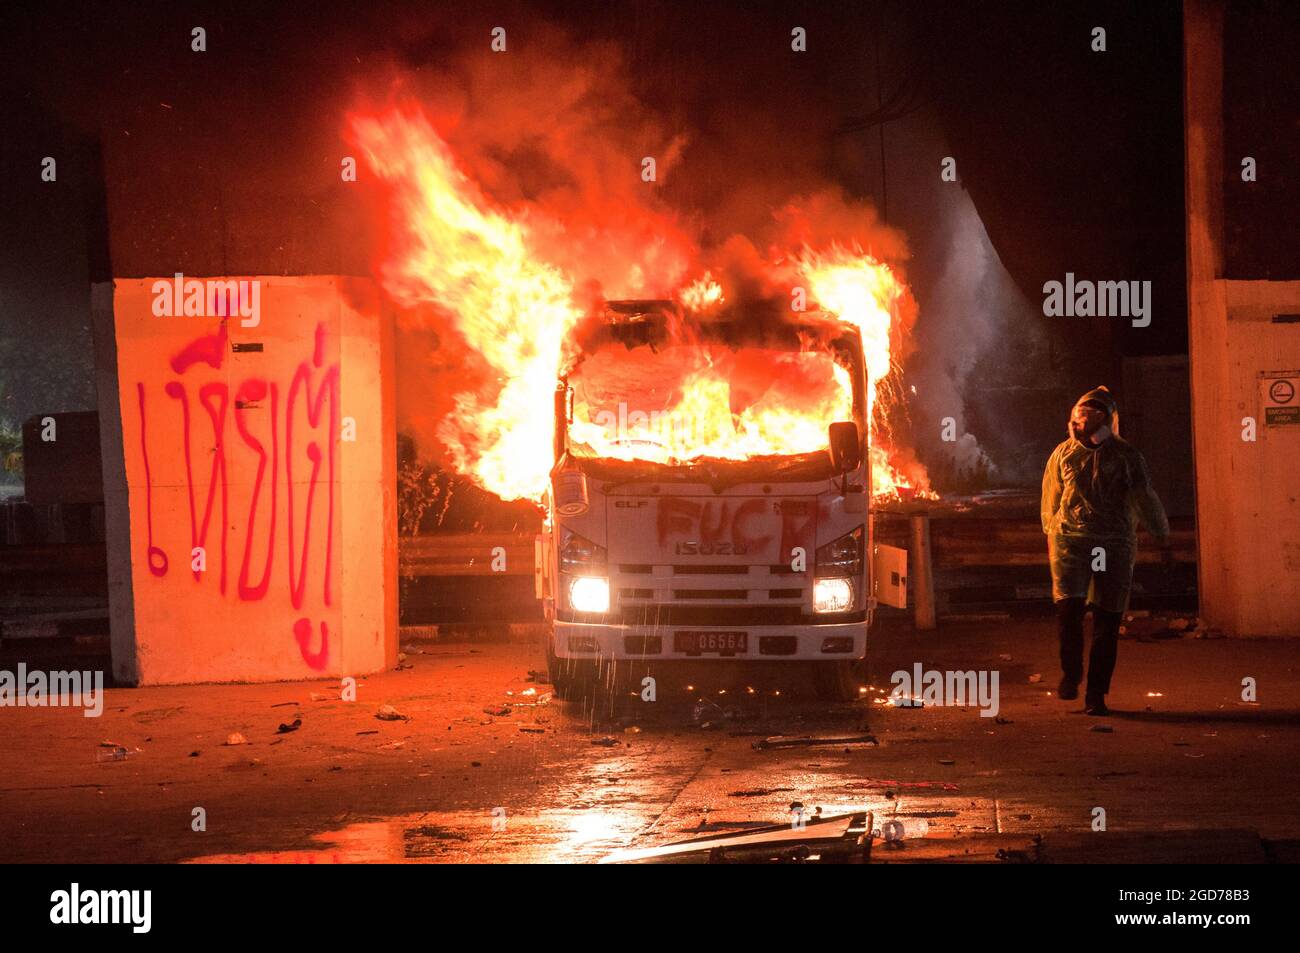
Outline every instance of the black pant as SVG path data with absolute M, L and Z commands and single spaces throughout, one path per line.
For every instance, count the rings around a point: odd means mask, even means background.
M 1108 693 L 1117 658 L 1118 639 L 1122 613 L 1106 611 L 1093 606 L 1093 634 L 1088 666 L 1086 695 L 1090 697 L 1101 697 Z M 1076 684 L 1083 679 L 1083 620 L 1088 607 L 1083 598 L 1068 598 L 1057 603 L 1060 658 L 1063 673 L 1067 679 Z

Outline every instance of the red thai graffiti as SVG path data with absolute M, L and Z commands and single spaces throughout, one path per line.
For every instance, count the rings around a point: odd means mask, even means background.
M 153 544 L 152 495 L 152 479 L 149 462 L 147 442 L 147 431 L 145 407 L 145 389 L 143 383 L 137 383 L 137 389 L 140 417 L 141 452 L 145 474 L 146 504 L 146 561 L 151 573 L 156 576 L 164 576 L 168 569 L 168 558 L 165 552 Z
M 312 634 L 310 621 L 306 618 L 301 618 L 294 624 L 294 634 L 304 661 L 312 668 L 318 670 L 325 668 L 328 660 L 329 643 L 328 636 L 328 627 L 325 621 L 320 621 L 320 648 L 313 653 L 310 649 Z
M 329 398 L 330 407 L 328 453 L 328 483 L 329 491 L 324 582 L 324 601 L 327 606 L 331 604 L 331 578 L 333 557 L 334 495 L 336 456 L 336 438 L 339 431 L 338 396 L 339 367 L 335 365 L 328 370 L 314 398 L 310 389 L 311 368 L 305 360 L 298 366 L 288 392 L 286 416 L 286 443 L 291 453 L 286 458 L 286 475 L 288 494 L 288 529 L 290 552 L 289 572 L 291 596 L 294 608 L 300 608 L 307 579 L 307 565 L 312 508 L 321 460 L 320 446 L 313 440 L 306 445 L 306 452 L 312 463 L 312 473 L 308 488 L 300 561 L 296 574 L 294 562 L 294 484 L 292 466 L 293 430 L 296 399 L 302 387 L 307 389 L 305 407 L 308 424 L 314 428 L 319 427 L 325 398 Z M 318 324 L 311 363 L 318 369 L 322 367 L 324 356 L 324 326 Z
M 229 565 L 230 492 L 227 426 L 231 417 L 241 440 L 232 449 L 247 448 L 257 455 L 257 468 L 250 494 L 236 589 L 237 598 L 243 602 L 265 600 L 273 585 L 278 526 L 280 471 L 284 471 L 288 556 L 287 591 L 291 607 L 302 610 L 313 570 L 311 533 L 318 492 L 325 493 L 326 522 L 323 565 L 319 593 L 325 607 L 333 604 L 335 494 L 338 482 L 336 444 L 339 432 L 339 364 L 326 365 L 327 330 L 322 323 L 316 326 L 311 356 L 298 364 L 288 384 L 283 411 L 283 447 L 280 439 L 281 383 L 253 376 L 237 383 L 232 414 L 229 381 L 206 381 L 197 386 L 197 401 L 206 413 L 206 426 L 198 423 L 191 411 L 192 383 L 186 374 L 199 364 L 221 371 L 229 341 L 224 320 L 217 332 L 198 337 L 179 350 L 168 363 L 178 379 L 166 381 L 162 390 L 178 405 L 182 432 L 181 447 L 189 502 L 191 547 L 206 547 L 215 522 L 220 564 L 218 588 L 223 595 L 227 593 Z M 145 489 L 147 565 L 154 577 L 165 577 L 169 566 L 167 552 L 155 544 L 153 532 L 153 487 L 148 444 L 145 382 L 137 382 Z M 321 620 L 319 645 L 313 649 L 312 624 L 305 616 L 294 623 L 293 634 L 305 664 L 319 671 L 327 666 L 330 652 L 328 625 Z M 295 497 L 295 459 L 305 455 L 311 464 L 300 532 Z M 259 581 L 251 583 L 254 547 L 260 517 L 266 529 L 266 547 Z M 262 408 L 269 397 L 269 435 L 254 433 L 249 414 Z M 210 457 L 205 487 L 196 486 L 194 450 Z M 203 572 L 194 570 L 195 581 L 202 582 Z M 319 440 L 324 423 L 325 450 Z M 269 495 L 269 513 L 262 514 Z M 306 443 L 295 446 L 295 435 Z
M 241 436 L 259 455 L 258 469 L 251 495 L 246 526 L 245 544 L 238 582 L 239 597 L 244 600 L 262 600 L 268 591 L 274 559 L 275 532 L 277 519 L 279 446 L 278 435 L 278 386 L 255 377 L 242 383 L 236 395 L 235 422 Z M 244 415 L 249 406 L 259 404 L 270 390 L 272 464 L 270 482 L 271 498 L 267 549 L 262 577 L 256 586 L 249 586 L 249 571 L 258 505 L 266 469 L 267 455 L 263 445 L 249 431 Z

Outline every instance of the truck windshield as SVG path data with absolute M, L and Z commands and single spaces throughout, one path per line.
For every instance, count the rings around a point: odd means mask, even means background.
M 743 344 L 703 337 L 680 343 L 605 340 L 586 352 L 568 376 L 573 402 L 566 440 L 569 452 L 584 459 L 634 461 L 673 466 L 711 460 L 728 461 L 825 456 L 830 422 L 860 419 L 862 373 L 858 353 L 845 338 L 820 339 L 794 333 L 786 339 Z

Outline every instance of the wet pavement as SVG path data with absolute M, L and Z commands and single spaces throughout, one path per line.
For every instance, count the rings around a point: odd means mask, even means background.
M 1300 831 L 1300 798 L 1293 770 L 1300 752 L 1300 641 L 1198 639 L 1191 636 L 1122 641 L 1110 719 L 1094 719 L 1055 697 L 1055 649 L 1049 620 L 955 623 L 923 636 L 903 627 L 876 632 L 860 701 L 836 706 L 817 701 L 804 675 L 780 668 L 657 673 L 655 700 L 642 700 L 639 670 L 626 685 L 594 703 L 558 702 L 544 679 L 540 647 L 534 642 L 411 644 L 402 669 L 358 679 L 357 701 L 341 701 L 338 682 L 110 689 L 102 718 L 84 718 L 78 709 L 0 709 L 0 861 L 376 862 L 591 862 L 621 850 L 862 810 L 890 840 L 876 840 L 871 861 L 1107 859 L 1117 849 L 1147 851 L 1153 860 L 1292 859 Z M 892 671 L 997 670 L 1000 688 L 996 718 L 972 706 L 897 707 L 887 703 Z M 1244 677 L 1257 679 L 1257 701 L 1241 700 Z M 1093 831 L 1097 807 L 1105 811 L 1106 832 Z M 201 808 L 207 830 L 195 831 L 195 808 Z M 387 704 L 398 719 L 376 717 Z

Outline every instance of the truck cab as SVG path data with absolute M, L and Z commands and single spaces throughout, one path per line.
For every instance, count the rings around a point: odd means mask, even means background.
M 822 311 L 796 315 L 751 306 L 692 322 L 669 302 L 611 302 L 604 313 L 582 325 L 569 343 L 572 356 L 555 392 L 555 461 L 537 548 L 537 594 L 544 604 L 549 672 L 558 697 L 575 698 L 639 662 L 663 667 L 685 661 L 731 664 L 756 661 L 808 666 L 820 698 L 843 701 L 856 697 L 874 608 L 867 379 L 859 330 Z

